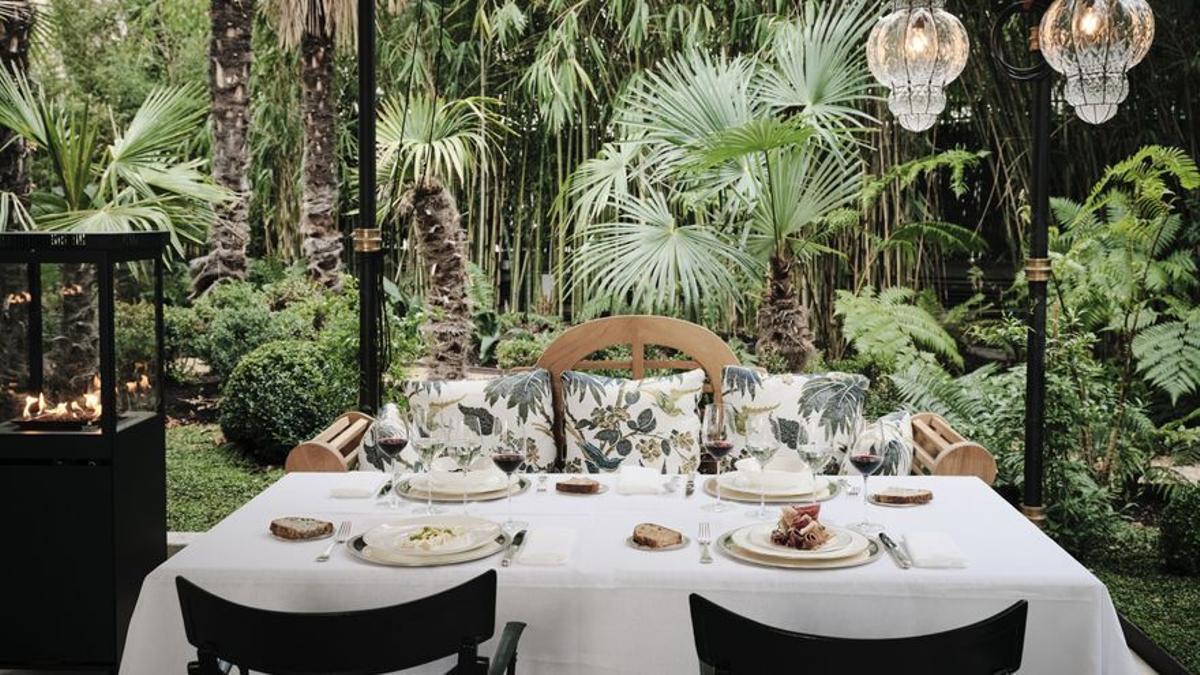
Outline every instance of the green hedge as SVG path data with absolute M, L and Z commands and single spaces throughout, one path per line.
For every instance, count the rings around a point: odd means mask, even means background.
M 1200 575 L 1200 487 L 1191 487 L 1177 491 L 1172 497 L 1163 511 L 1160 523 L 1159 547 L 1163 560 L 1167 568 L 1180 573 L 1192 575 Z M 1195 610 L 1200 614 L 1200 604 Z
M 282 464 L 290 448 L 317 433 L 342 412 L 354 406 L 357 388 L 350 369 L 331 361 L 329 350 L 318 343 L 291 340 L 267 343 L 244 357 L 225 382 L 219 422 L 227 438 L 244 444 L 249 452 L 263 464 Z

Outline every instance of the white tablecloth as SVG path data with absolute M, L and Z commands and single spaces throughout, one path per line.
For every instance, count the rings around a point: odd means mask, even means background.
M 715 564 L 699 565 L 697 548 L 647 554 L 627 547 L 624 541 L 638 522 L 652 521 L 694 534 L 699 521 L 709 520 L 714 535 L 750 521 L 747 505 L 719 515 L 700 511 L 712 499 L 698 489 L 696 495 L 642 496 L 603 495 L 582 497 L 530 491 L 513 499 L 515 514 L 537 527 L 566 527 L 578 531 L 569 564 L 555 567 L 513 565 L 499 570 L 498 627 L 513 619 L 529 623 L 519 649 L 520 673 L 697 673 L 687 597 L 693 591 L 761 622 L 789 629 L 836 636 L 889 637 L 936 632 L 978 621 L 1023 598 L 1030 602 L 1022 673 L 1053 675 L 1134 673 L 1113 605 L 1103 584 L 976 478 L 873 478 L 873 489 L 894 483 L 931 488 L 937 496 L 931 505 L 909 509 L 870 508 L 872 520 L 885 524 L 896 539 L 915 529 L 948 531 L 971 561 L 967 569 L 901 570 L 886 556 L 869 565 L 852 569 L 811 571 L 777 570 L 744 565 L 717 554 Z M 231 600 L 253 606 L 299 611 L 360 609 L 402 602 L 450 587 L 498 565 L 498 558 L 443 568 L 388 568 L 364 564 L 341 550 L 325 565 L 312 560 L 328 542 L 283 543 L 268 536 L 267 524 L 274 516 L 309 515 L 336 521 L 352 519 L 355 533 L 409 512 L 390 511 L 371 500 L 329 499 L 330 489 L 371 475 L 289 474 L 154 571 L 145 581 L 129 630 L 121 675 L 169 675 L 181 672 L 194 651 L 185 641 L 174 584 L 177 574 Z M 822 519 L 847 523 L 861 517 L 862 500 L 843 495 L 825 504 Z M 472 513 L 502 519 L 505 503 L 472 504 Z

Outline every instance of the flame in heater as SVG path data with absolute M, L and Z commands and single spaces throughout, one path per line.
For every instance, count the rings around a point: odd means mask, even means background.
M 22 420 L 66 421 L 71 422 L 90 422 L 100 419 L 102 412 L 102 406 L 100 402 L 100 382 L 98 376 L 94 376 L 88 391 L 79 399 L 55 403 L 47 401 L 44 393 L 40 393 L 36 396 L 26 396 L 22 416 Z

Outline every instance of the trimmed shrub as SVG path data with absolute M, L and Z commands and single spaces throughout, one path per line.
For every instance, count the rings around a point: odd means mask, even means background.
M 525 335 L 510 339 L 505 339 L 500 341 L 496 349 L 497 367 L 506 370 L 521 367 L 530 367 L 536 364 L 548 344 L 546 340 L 534 336 Z
M 1200 487 L 1194 486 L 1178 490 L 1172 497 L 1163 511 L 1160 523 L 1159 548 L 1165 565 L 1173 571 L 1189 575 L 1200 575 Z
M 356 382 L 346 377 L 349 368 L 331 368 L 329 351 L 317 343 L 291 340 L 266 343 L 247 354 L 233 370 L 223 388 L 220 423 L 226 437 L 243 444 L 262 464 L 282 464 L 290 447 L 312 436 L 355 403 Z

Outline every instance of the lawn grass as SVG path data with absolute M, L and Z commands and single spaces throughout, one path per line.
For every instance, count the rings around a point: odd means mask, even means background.
M 167 491 L 167 523 L 169 531 L 205 531 L 248 501 L 284 474 L 281 467 L 261 468 L 232 446 L 221 444 L 220 428 L 214 424 L 189 424 L 168 428 L 166 437 Z
M 1109 559 L 1093 561 L 1089 568 L 1107 585 L 1117 609 L 1124 617 L 1139 627 L 1148 637 L 1173 656 L 1192 672 L 1200 673 L 1200 576 L 1184 576 L 1165 572 L 1153 546 L 1146 548 L 1131 546 L 1120 557 L 1110 554 Z M 1146 528 L 1156 534 L 1153 528 Z

